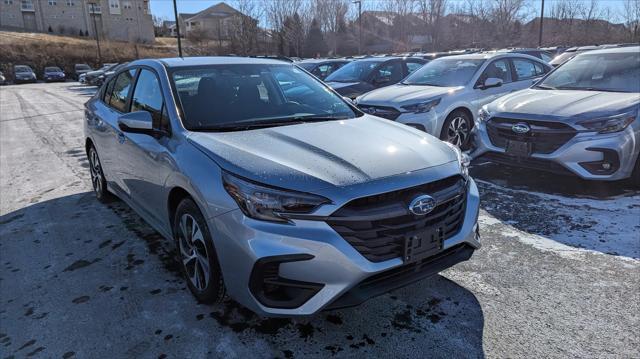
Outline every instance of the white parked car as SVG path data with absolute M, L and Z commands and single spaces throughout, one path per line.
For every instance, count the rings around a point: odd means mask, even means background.
M 425 65 L 397 84 L 369 92 L 356 98 L 355 102 L 360 109 L 366 113 L 403 123 L 421 130 L 461 147 L 465 146 L 469 140 L 469 135 L 476 115 L 481 107 L 506 94 L 529 87 L 540 78 L 551 70 L 550 66 L 541 60 L 532 56 L 514 53 L 480 53 L 439 58 Z

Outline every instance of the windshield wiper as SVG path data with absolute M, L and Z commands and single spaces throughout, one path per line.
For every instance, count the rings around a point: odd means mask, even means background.
M 555 87 L 544 85 L 540 84 L 540 85 L 533 86 L 536 88 L 547 90 L 557 90 L 557 88 Z
M 563 87 L 558 87 L 558 89 L 565 90 L 573 90 L 586 91 L 607 92 L 625 92 L 613 89 L 606 89 L 591 87 L 577 87 L 561 86 Z
M 300 116 L 282 117 L 278 118 L 234 123 L 223 124 L 212 126 L 200 126 L 190 129 L 194 131 L 213 131 L 217 132 L 234 131 L 254 129 L 303 124 L 305 123 L 318 122 L 340 120 L 346 119 L 349 117 L 331 117 L 325 116 L 312 115 L 308 116 Z

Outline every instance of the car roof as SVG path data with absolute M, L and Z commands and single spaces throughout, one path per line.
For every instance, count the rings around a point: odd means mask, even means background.
M 264 58 L 246 57 L 224 56 L 214 56 L 210 57 L 185 57 L 139 60 L 130 63 L 131 66 L 149 64 L 149 62 L 162 64 L 166 67 L 171 68 L 194 66 L 236 64 L 290 64 L 290 62 L 280 60 Z
M 594 54 L 599 54 L 620 53 L 640 53 L 640 46 L 629 46 L 627 47 L 612 47 L 594 50 L 586 52 L 584 53 L 589 55 Z
M 340 58 L 330 59 L 324 58 L 320 58 L 322 59 L 302 59 L 304 60 L 293 62 L 299 64 L 306 63 L 317 64 L 329 62 L 350 62 L 351 60 Z
M 539 61 L 539 59 L 535 57 L 525 54 L 515 52 L 493 51 L 485 52 L 469 54 L 455 55 L 440 58 L 435 60 L 446 59 L 450 60 L 453 59 L 482 59 L 482 60 L 498 58 L 503 57 L 520 57 L 530 59 L 535 59 Z

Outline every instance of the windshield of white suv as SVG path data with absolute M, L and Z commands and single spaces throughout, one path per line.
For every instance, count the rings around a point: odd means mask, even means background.
M 187 129 L 197 131 L 233 130 L 294 124 L 308 122 L 348 119 L 362 115 L 350 107 L 341 97 L 336 95 L 316 79 L 293 65 L 277 64 L 239 64 L 237 65 L 216 65 L 181 68 L 171 72 L 174 88 L 178 95 L 184 115 L 183 122 Z
M 585 90 L 594 91 L 624 92 L 631 93 L 640 92 L 640 53 L 634 52 L 622 52 L 618 53 L 587 53 L 577 56 L 563 65 L 547 77 L 538 87 L 545 89 Z
M 441 58 L 430 62 L 420 68 L 406 78 L 400 84 L 411 85 L 435 86 L 444 87 L 463 86 L 469 82 L 485 61 L 484 59 L 461 59 Z
M 381 61 L 369 60 L 358 60 L 345 65 L 328 76 L 325 80 L 327 82 L 357 82 L 366 79 L 379 64 L 381 64 Z

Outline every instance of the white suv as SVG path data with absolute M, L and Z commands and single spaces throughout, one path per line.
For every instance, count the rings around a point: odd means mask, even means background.
M 541 60 L 528 55 L 512 53 L 481 53 L 446 57 L 434 60 L 414 72 L 398 84 L 372 91 L 358 97 L 355 101 L 358 107 L 366 113 L 403 123 L 431 134 L 458 146 L 466 146 L 475 116 L 481 107 L 506 94 L 529 87 L 545 74 L 551 70 L 550 66 Z

